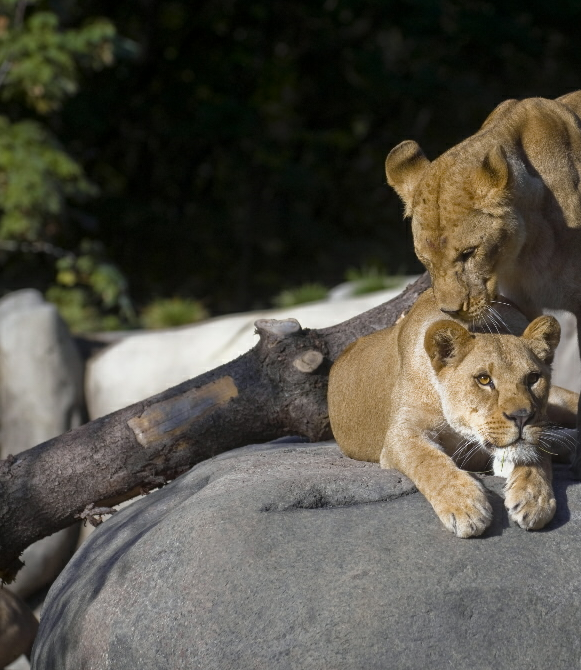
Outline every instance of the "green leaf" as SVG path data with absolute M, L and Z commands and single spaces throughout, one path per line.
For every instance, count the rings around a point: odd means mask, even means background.
M 76 198 L 93 194 L 96 188 L 86 180 L 81 166 L 60 148 L 56 139 L 40 123 L 33 121 L 24 121 L 12 123 L 5 117 L 0 116 L 0 238 L 12 237 L 36 239 L 41 236 L 43 226 L 50 216 L 60 216 L 64 213 L 66 197 Z

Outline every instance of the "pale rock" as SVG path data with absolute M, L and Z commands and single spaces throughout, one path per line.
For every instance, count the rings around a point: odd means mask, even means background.
M 55 306 L 44 301 L 38 291 L 22 290 L 8 295 L 0 300 L 0 455 L 4 458 L 10 454 L 15 455 L 81 424 L 85 414 L 83 392 L 83 365 L 75 345 Z M 25 597 L 52 581 L 70 557 L 78 534 L 78 525 L 35 543 L 24 552 L 22 559 L 25 563 L 16 580 L 9 588 Z
M 548 310 L 548 313 L 553 315 L 559 320 L 561 327 L 561 340 L 556 352 L 553 364 L 553 368 L 552 383 L 576 392 L 581 392 L 581 359 L 579 353 L 579 347 L 577 335 L 577 325 L 576 318 L 570 313 L 561 311 L 557 312 Z
M 297 319 L 303 328 L 323 328 L 349 319 L 397 296 L 405 286 L 405 282 L 397 288 L 335 302 L 323 301 L 282 309 L 247 313 L 214 318 L 200 324 L 167 330 L 142 332 L 131 334 L 97 354 L 88 364 L 86 375 L 86 392 L 89 417 L 94 419 L 132 404 L 228 362 L 245 353 L 257 343 L 254 322 L 260 319 L 284 319 L 290 317 Z

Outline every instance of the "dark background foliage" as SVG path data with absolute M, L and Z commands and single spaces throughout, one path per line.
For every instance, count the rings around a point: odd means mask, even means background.
M 76 25 L 88 16 L 106 16 L 140 48 L 136 54 L 120 54 L 115 67 L 85 76 L 79 94 L 49 119 L 52 128 L 100 189 L 100 196 L 75 211 L 71 235 L 100 239 L 107 253 L 129 278 L 130 293 L 139 305 L 157 294 L 199 297 L 213 314 L 268 305 L 274 295 L 284 288 L 314 280 L 330 285 L 342 281 L 348 268 L 377 263 L 392 271 L 420 271 L 397 197 L 385 183 L 383 164 L 387 152 L 402 139 L 417 139 L 431 159 L 478 128 L 491 109 L 505 98 L 535 96 L 555 97 L 581 87 L 579 36 L 581 2 L 570 0 L 397 0 L 123 0 L 86 0 L 81 3 L 53 3 L 65 24 Z

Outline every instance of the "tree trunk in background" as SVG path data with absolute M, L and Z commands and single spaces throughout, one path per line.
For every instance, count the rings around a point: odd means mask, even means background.
M 239 358 L 157 395 L 101 418 L 0 462 L 0 578 L 11 582 L 21 565 L 18 555 L 33 542 L 83 518 L 93 521 L 108 508 L 135 496 L 161 486 L 203 460 L 232 449 L 289 435 L 301 435 L 312 441 L 331 439 L 326 394 L 330 366 L 346 346 L 361 336 L 392 325 L 409 310 L 417 298 L 429 285 L 429 277 L 425 274 L 393 300 L 340 324 L 320 330 L 303 329 L 294 318 L 280 321 L 264 319 L 255 322 L 260 340 L 254 348 Z

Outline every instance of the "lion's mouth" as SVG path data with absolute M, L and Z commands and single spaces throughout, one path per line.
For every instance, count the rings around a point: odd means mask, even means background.
M 495 460 L 505 461 L 520 465 L 530 465 L 538 462 L 541 456 L 541 452 L 536 444 L 519 437 L 515 440 L 507 445 L 501 446 L 490 443 L 487 444 L 487 450 Z
M 490 317 L 492 307 L 495 301 L 487 299 L 480 299 L 476 303 L 470 302 L 467 308 L 462 310 L 463 318 L 466 320 L 470 320 L 481 326 L 486 325 Z
M 512 431 L 508 429 L 504 435 L 493 436 L 489 434 L 484 437 L 483 442 L 485 449 L 491 453 L 496 453 L 497 450 L 510 449 L 528 449 L 535 452 L 539 450 L 541 441 L 544 434 L 544 424 L 537 423 L 538 417 L 534 415 L 530 418 L 535 423 L 528 423 L 518 429 L 518 431 L 511 425 Z
M 474 328 L 481 329 L 486 328 L 488 320 L 488 306 L 484 305 L 483 307 L 471 308 L 471 307 L 459 309 L 454 315 L 454 316 L 468 324 L 471 329 Z
M 485 293 L 472 294 L 466 298 L 457 314 L 460 319 L 473 324 L 478 327 L 486 326 L 490 319 L 491 311 L 493 311 L 495 303 L 499 303 L 509 305 L 505 298 L 495 293 L 491 294 L 484 292 Z
M 495 456 L 504 452 L 509 453 L 514 453 L 524 450 L 537 453 L 538 449 L 538 445 L 533 441 L 522 437 L 518 437 L 512 441 L 505 444 L 501 444 L 497 442 L 486 441 L 483 446 L 488 453 Z

